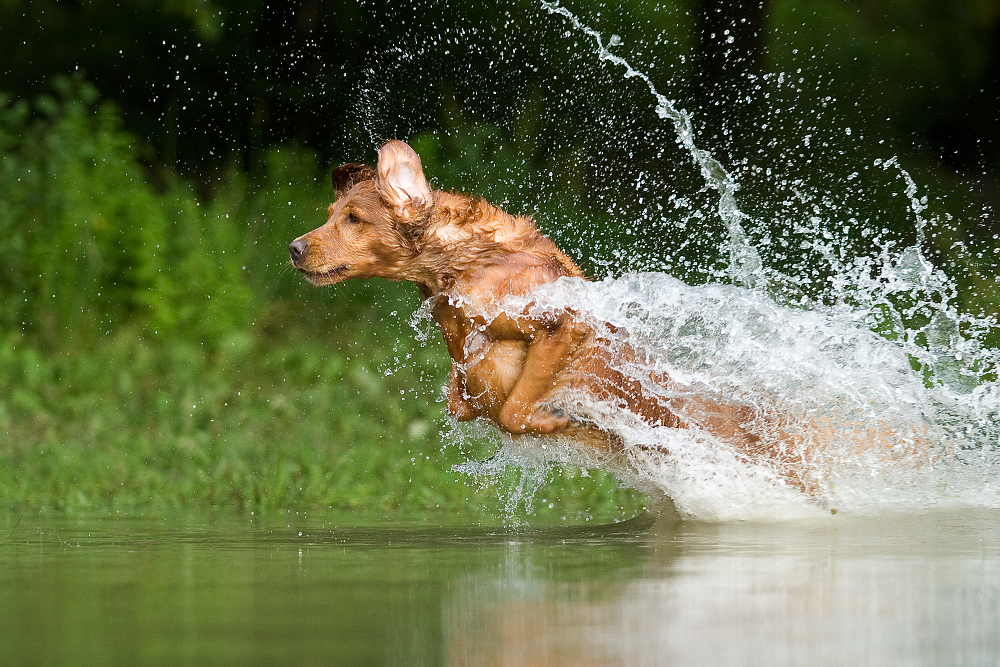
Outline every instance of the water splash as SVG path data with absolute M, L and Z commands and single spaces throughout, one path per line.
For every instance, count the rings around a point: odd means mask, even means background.
M 691 114 L 685 110 L 677 108 L 673 101 L 658 92 L 648 75 L 635 69 L 624 59 L 611 52 L 604 44 L 601 33 L 581 23 L 576 16 L 556 2 L 541 0 L 541 6 L 550 13 L 561 15 L 568 19 L 575 28 L 594 39 L 599 59 L 625 68 L 624 78 L 638 78 L 645 82 L 656 101 L 655 111 L 661 119 L 670 120 L 674 127 L 678 142 L 692 158 L 707 186 L 718 193 L 717 212 L 725 224 L 728 232 L 729 277 L 736 283 L 751 287 L 760 286 L 764 281 L 763 264 L 757 251 L 748 241 L 741 221 L 747 217 L 740 209 L 736 200 L 736 193 L 739 187 L 735 180 L 718 160 L 707 151 L 697 146 L 695 142 L 695 132 Z M 610 46 L 617 46 L 621 39 L 613 35 Z
M 883 169 L 887 170 L 894 166 L 897 168 L 906 185 L 904 192 L 910 201 L 910 205 L 915 217 L 915 228 L 917 236 L 917 247 L 919 248 L 925 242 L 925 230 L 927 222 L 923 217 L 923 212 L 927 207 L 927 201 L 926 197 L 917 199 L 918 188 L 915 182 L 907 171 L 900 165 L 896 156 L 894 156 L 884 161 L 880 160 L 876 160 L 876 166 L 882 166 Z
M 992 317 L 976 317 L 959 310 L 956 285 L 925 256 L 928 200 L 896 157 L 877 161 L 874 166 L 898 171 L 913 219 L 916 242 L 899 250 L 886 243 L 877 256 L 846 258 L 823 228 L 823 218 L 789 222 L 833 271 L 828 300 L 776 301 L 767 296 L 804 280 L 765 266 L 743 229 L 748 217 L 737 204 L 738 183 L 716 158 L 697 144 L 691 115 L 656 90 L 649 77 L 609 50 L 621 41 L 613 36 L 606 46 L 603 37 L 556 2 L 541 0 L 541 6 L 593 40 L 598 59 L 623 68 L 625 78 L 640 78 L 653 95 L 657 116 L 672 123 L 678 141 L 698 168 L 707 188 L 717 193 L 716 210 L 728 229 L 728 285 L 689 286 L 664 274 L 631 274 L 595 283 L 565 279 L 539 289 L 529 300 L 515 299 L 502 305 L 507 312 L 571 309 L 614 342 L 609 325 L 628 333 L 628 344 L 644 351 L 642 364 L 622 361 L 620 370 L 644 384 L 650 394 L 664 391 L 647 378 L 661 372 L 705 394 L 743 402 L 765 413 L 780 414 L 810 454 L 802 459 L 811 489 L 808 495 L 789 487 L 774 466 L 740 459 L 722 442 L 697 429 L 681 430 L 648 426 L 629 414 L 580 396 L 563 396 L 562 404 L 619 436 L 625 445 L 617 460 L 589 460 L 571 446 L 506 443 L 490 465 L 517 464 L 530 471 L 561 463 L 612 468 L 629 486 L 669 495 L 683 514 L 703 518 L 776 517 L 836 508 L 857 511 L 877 511 L 888 506 L 920 508 L 951 503 L 1000 506 L 1000 386 L 997 382 L 1000 352 L 984 343 L 998 325 Z M 513 501 L 521 502 L 537 473 L 523 479 Z M 470 463 L 465 472 L 483 472 Z
M 561 456 L 559 447 L 546 439 L 527 438 L 517 441 L 494 430 L 487 433 L 476 429 L 476 424 L 452 431 L 452 435 L 463 437 L 474 434 L 478 439 L 499 440 L 497 452 L 486 461 L 471 461 L 453 466 L 453 470 L 469 476 L 477 483 L 490 485 L 498 489 L 508 523 L 515 527 L 521 525 L 521 508 L 528 514 L 532 514 L 532 501 L 536 492 L 544 485 L 554 464 L 558 462 L 569 463 L 568 458 Z M 516 472 L 517 480 L 513 485 L 502 483 L 512 469 Z

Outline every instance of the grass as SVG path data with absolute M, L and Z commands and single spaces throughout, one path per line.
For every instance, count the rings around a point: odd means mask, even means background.
M 10 507 L 80 509 L 221 506 L 247 510 L 325 508 L 409 514 L 421 512 L 466 513 L 474 520 L 504 520 L 504 507 L 521 478 L 517 469 L 484 485 L 451 470 L 453 464 L 490 455 L 493 447 L 483 439 L 450 437 L 440 390 L 446 379 L 447 357 L 440 342 L 418 344 L 401 308 L 417 304 L 404 287 L 382 283 L 355 289 L 383 295 L 349 320 L 302 315 L 302 303 L 278 302 L 260 319 L 210 346 L 184 337 L 160 338 L 138 327 L 117 330 L 82 349 L 73 343 L 45 352 L 20 333 L 8 333 L 0 346 L 0 372 L 7 386 L 0 400 L 0 504 Z M 599 472 L 583 478 L 575 468 L 549 470 L 549 482 L 518 511 L 570 520 L 626 518 L 642 510 L 643 496 L 617 486 L 611 476 Z M 304 289 L 308 297 L 325 304 L 326 295 Z

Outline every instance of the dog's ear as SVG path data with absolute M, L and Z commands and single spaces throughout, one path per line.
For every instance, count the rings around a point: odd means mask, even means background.
M 332 183 L 335 194 L 335 198 L 339 199 L 347 193 L 352 187 L 358 183 L 375 177 L 375 172 L 368 165 L 355 163 L 350 163 L 341 166 L 333 170 L 331 176 Z
M 411 147 L 402 141 L 390 140 L 380 149 L 377 170 L 376 185 L 382 200 L 393 209 L 401 222 L 413 222 L 431 204 L 431 190 L 423 171 L 420 158 Z

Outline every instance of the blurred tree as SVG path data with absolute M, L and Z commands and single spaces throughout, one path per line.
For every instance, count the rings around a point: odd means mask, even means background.
M 830 103 L 839 107 L 844 125 L 864 128 L 902 150 L 929 149 L 949 167 L 978 175 L 998 167 L 996 118 L 1000 118 L 1000 103 L 996 86 L 1000 59 L 1000 0 L 988 0 L 772 0 L 767 22 L 768 44 L 768 69 L 798 74 L 814 82 L 820 75 L 831 95 Z
M 530 95 L 546 99 L 536 105 L 539 155 L 559 144 L 567 128 L 601 117 L 606 98 L 586 89 L 565 102 L 536 92 L 545 84 L 562 94 L 550 72 L 584 67 L 572 59 L 589 53 L 584 44 L 555 49 L 562 21 L 547 16 L 535 0 L 515 0 L 491 7 L 466 0 L 407 3 L 349 0 L 94 0 L 85 3 L 54 0 L 1 0 L 0 5 L 0 89 L 23 99 L 34 98 L 55 75 L 81 73 L 120 108 L 126 128 L 144 141 L 139 153 L 148 165 L 194 174 L 201 188 L 210 189 L 231 161 L 258 168 L 268 146 L 289 141 L 309 144 L 330 162 L 370 149 L 371 137 L 410 134 L 426 127 L 443 127 L 440 99 L 451 94 L 476 122 L 508 125 Z M 631 0 L 614 5 L 580 0 L 565 4 L 598 29 L 624 35 L 623 52 L 654 74 L 661 89 L 682 98 L 686 80 L 697 116 L 711 149 L 727 148 L 729 162 L 747 153 L 738 142 L 751 142 L 760 128 L 760 72 L 824 72 L 835 97 L 854 126 L 867 122 L 879 136 L 902 146 L 925 146 L 949 167 L 967 170 L 994 168 L 1000 154 L 997 128 L 1000 0 L 665 0 L 657 4 Z M 384 86 L 387 71 L 403 62 L 418 63 L 404 76 L 393 76 L 391 90 Z M 654 125 L 657 119 L 645 116 L 618 122 Z M 693 56 L 691 66 L 675 66 L 685 52 Z
M 344 100 L 371 50 L 367 40 L 375 32 L 354 0 L 302 0 L 290 2 L 265 2 L 261 0 L 175 0 L 163 3 L 152 0 L 97 0 L 85 3 L 67 3 L 54 0 L 8 0 L 0 6 L 0 89 L 22 98 L 32 98 L 57 74 L 83 73 L 102 93 L 120 106 L 127 127 L 147 142 L 143 154 L 148 163 L 195 174 L 201 187 L 209 187 L 234 156 L 248 166 L 259 163 L 268 146 L 291 139 L 326 147 L 346 120 Z

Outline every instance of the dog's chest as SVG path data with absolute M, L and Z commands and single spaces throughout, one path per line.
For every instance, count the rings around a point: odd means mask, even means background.
M 449 303 L 444 303 L 434 308 L 434 316 L 439 325 L 451 357 L 463 371 L 466 391 L 474 407 L 480 412 L 495 419 L 522 372 L 528 347 L 527 340 L 512 338 L 499 339 L 492 335 L 486 323 L 469 317 L 464 310 Z

